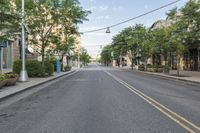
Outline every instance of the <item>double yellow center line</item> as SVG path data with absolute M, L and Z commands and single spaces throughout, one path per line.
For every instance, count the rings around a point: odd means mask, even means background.
M 152 98 L 148 96 L 142 92 L 135 88 L 129 84 L 122 80 L 110 73 L 106 71 L 103 71 L 106 73 L 114 79 L 120 83 L 134 93 L 140 97 L 148 103 L 154 107 L 168 117 L 176 123 L 178 124 L 189 132 L 192 133 L 200 132 L 200 127 L 191 122 L 182 116 L 173 111 L 160 103 Z

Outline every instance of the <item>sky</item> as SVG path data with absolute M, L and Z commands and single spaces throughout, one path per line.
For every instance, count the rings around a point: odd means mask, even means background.
M 92 13 L 88 15 L 88 21 L 84 21 L 84 23 L 79 25 L 79 32 L 83 32 L 100 28 L 108 27 L 112 25 L 139 15 L 161 6 L 169 3 L 174 1 L 176 0 L 79 0 L 80 3 L 84 10 L 90 10 Z M 105 33 L 106 31 L 104 30 L 96 32 L 88 33 L 81 35 L 81 42 L 83 47 L 87 49 L 88 53 L 94 58 L 95 58 L 100 54 L 102 49 L 101 46 L 103 47 L 107 45 L 111 44 L 113 36 L 125 28 L 137 24 L 142 24 L 148 28 L 149 27 L 156 21 L 161 19 L 165 19 L 166 17 L 166 13 L 171 9 L 175 7 L 181 8 L 187 1 L 188 0 L 181 0 L 175 4 L 160 10 L 153 13 L 137 19 L 131 21 L 110 29 L 111 33 L 109 34 Z

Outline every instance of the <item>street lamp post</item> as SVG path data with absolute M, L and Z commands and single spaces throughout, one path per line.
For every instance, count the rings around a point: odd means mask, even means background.
M 24 19 L 24 0 L 20 1 L 22 2 L 22 10 L 21 14 L 22 16 L 21 25 L 22 31 L 21 36 L 22 42 L 21 40 L 22 44 L 21 50 L 22 52 L 21 51 L 22 62 L 22 69 L 21 69 L 19 81 L 26 82 L 24 81 L 28 81 L 28 75 L 26 70 L 26 66 L 25 62 L 26 64 L 25 59 L 25 34 Z

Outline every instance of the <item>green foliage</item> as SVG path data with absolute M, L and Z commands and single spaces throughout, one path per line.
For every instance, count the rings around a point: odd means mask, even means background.
M 44 72 L 41 66 L 41 63 L 35 60 L 27 60 L 26 62 L 26 66 L 28 74 L 30 77 L 41 77 L 42 75 L 43 73 L 44 75 Z M 19 74 L 20 74 L 20 73 L 22 66 L 22 61 L 20 60 L 18 60 L 14 62 L 13 67 L 13 72 Z M 41 76 L 40 75 L 41 73 Z
M 25 0 L 25 14 L 24 18 L 26 23 L 31 30 L 29 41 L 29 45 L 34 45 L 35 50 L 42 56 L 42 65 L 44 66 L 46 52 L 46 48 L 51 44 L 59 45 L 58 47 L 59 51 L 65 50 L 69 43 L 71 43 L 68 37 L 78 33 L 78 24 L 83 22 L 87 16 L 90 12 L 83 9 L 80 4 L 77 0 L 36 0 L 38 1 L 32 0 Z M 21 11 L 21 0 L 9 0 L 11 1 L 4 0 L 0 0 L 0 30 L 6 29 L 6 31 L 0 39 L 4 39 L 12 33 L 19 32 L 21 17 L 17 11 Z M 67 41 L 62 42 L 62 46 L 60 42 L 53 43 L 55 36 L 60 41 L 62 37 L 67 37 Z
M 40 62 L 36 60 L 28 60 L 26 63 L 26 65 L 28 76 L 33 77 L 41 77 L 45 76 L 45 71 L 43 67 L 42 67 Z
M 177 14 L 174 14 L 174 18 L 176 18 L 176 22 L 171 26 L 172 30 L 172 34 L 171 39 L 170 39 L 175 46 L 176 52 L 180 55 L 182 55 L 185 49 L 189 48 L 190 47 L 198 46 L 200 43 L 199 37 L 200 35 L 200 3 L 199 1 L 195 1 L 191 0 L 187 2 L 185 6 L 178 10 L 179 11 L 181 15 L 180 14 L 177 18 L 176 15 Z
M 83 64 L 84 65 L 88 65 L 86 64 L 90 63 L 90 59 L 91 59 L 90 55 L 88 54 L 86 49 L 82 48 L 84 49 L 81 49 L 79 54 L 77 53 L 74 54 L 72 58 L 73 61 L 78 60 L 78 54 L 80 58 L 80 60 Z
M 7 78 L 5 74 L 0 74 L 0 81 L 8 79 Z
M 54 71 L 54 66 L 55 64 L 50 63 L 52 62 L 46 61 L 44 67 L 45 73 L 49 74 L 47 75 L 52 75 Z
M 12 35 L 13 35 L 13 33 L 19 30 L 19 13 L 18 15 L 15 11 L 14 13 L 14 8 L 12 4 L 11 5 L 11 1 L 1 0 L 0 3 L 0 29 L 1 33 L 3 31 L 0 36 L 0 40 L 5 39 Z
M 6 73 L 5 75 L 7 79 L 14 78 L 18 77 L 18 74 L 12 73 Z
M 126 55 L 129 48 L 128 44 L 127 43 L 126 39 L 128 35 L 129 33 L 130 35 L 129 28 L 124 29 L 122 32 L 121 32 L 114 36 L 112 40 L 113 40 L 112 43 L 113 50 L 114 56 L 114 58 L 119 58 L 120 55 Z
M 18 77 L 18 74 L 11 73 L 7 73 L 5 74 L 0 74 L 0 81 L 4 80 Z
M 111 54 L 113 51 L 113 50 L 111 45 L 108 45 L 104 47 L 101 53 L 101 62 L 105 64 L 105 65 L 109 65 L 107 64 L 111 63 L 112 58 L 113 58 Z
M 101 55 L 104 60 L 110 61 L 110 55 L 105 52 L 109 51 L 108 53 L 112 51 L 114 52 L 114 59 L 119 59 L 120 55 L 127 55 L 132 58 L 132 63 L 138 53 L 140 54 L 141 60 L 147 63 L 147 59 L 152 56 L 159 57 L 162 53 L 166 62 L 167 58 L 168 52 L 176 52 L 178 59 L 178 63 L 180 60 L 180 55 L 181 57 L 187 48 L 194 47 L 199 47 L 200 41 L 199 36 L 200 38 L 200 2 L 198 1 L 189 0 L 181 9 L 174 8 L 167 13 L 167 20 L 170 20 L 171 25 L 167 27 L 163 27 L 154 29 L 148 29 L 141 24 L 137 24 L 134 26 L 126 28 L 113 37 L 112 41 L 112 45 L 107 48 L 103 49 Z
M 19 74 L 20 74 L 21 69 L 22 65 L 22 64 L 21 60 L 16 60 L 13 65 L 13 72 Z
M 67 41 L 61 42 L 62 38 L 70 35 L 77 34 L 78 34 L 77 28 L 77 24 L 80 23 L 84 20 L 86 20 L 86 17 L 89 12 L 83 10 L 77 0 L 64 0 L 60 1 L 52 0 L 53 1 L 46 0 L 42 0 L 44 1 L 35 2 L 31 1 L 27 1 L 27 4 L 30 3 L 28 7 L 26 12 L 27 12 L 26 20 L 29 26 L 32 30 L 31 34 L 32 38 L 30 40 L 32 45 L 36 45 L 40 47 L 40 53 L 42 56 L 42 64 L 44 64 L 45 49 L 48 46 L 52 43 L 58 45 L 57 50 L 60 51 L 66 50 L 66 46 L 67 48 L 69 44 Z M 56 31 L 55 33 L 55 29 L 56 27 Z
M 170 12 L 166 13 L 166 15 L 167 15 L 169 19 L 175 19 L 176 17 L 177 11 L 177 7 L 174 8 L 168 11 Z
M 41 77 L 48 76 L 52 75 L 52 74 L 54 71 L 53 63 L 52 65 L 50 62 L 45 62 L 45 64 L 43 68 L 41 63 L 42 62 L 40 62 L 36 60 L 27 60 L 26 63 L 27 72 L 29 77 Z M 13 68 L 13 72 L 19 74 L 20 74 L 22 64 L 21 60 L 18 60 L 14 62 Z
M 87 50 L 83 49 L 82 48 L 80 55 L 80 61 L 82 61 L 83 65 L 88 65 L 86 64 L 90 63 L 91 56 L 90 58 L 90 56 L 87 52 Z

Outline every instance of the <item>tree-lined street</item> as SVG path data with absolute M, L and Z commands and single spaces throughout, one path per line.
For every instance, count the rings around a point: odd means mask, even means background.
M 143 0 L 138 1 L 126 0 L 121 1 L 107 0 L 6 0 L 0 0 L 0 133 L 189 133 L 200 133 L 200 0 L 147 1 Z
M 104 67 L 95 65 L 90 65 L 90 66 L 81 70 L 76 73 L 40 90 L 37 92 L 8 106 L 0 107 L 0 131 L 4 133 L 42 133 L 46 132 L 51 133 L 103 133 L 120 133 L 124 132 L 131 133 L 135 132 L 150 133 L 161 133 L 178 132 L 182 133 L 187 132 L 200 132 L 199 128 L 200 122 L 200 106 L 199 102 L 200 94 L 199 85 L 195 84 L 188 84 L 181 81 L 176 81 L 131 71 Z M 132 87 L 158 102 L 175 113 L 181 116 L 188 121 L 184 122 L 182 118 L 176 116 L 165 109 L 158 110 L 161 106 L 157 104 L 153 106 L 154 102 L 149 99 L 145 100 L 138 94 L 130 90 Z M 8 98 L 1 102 L 1 104 L 5 104 L 7 102 L 11 102 L 12 98 Z M 197 126 L 190 126 L 187 122 L 191 122 Z
M 177 75 L 179 75 L 179 70 L 199 70 L 198 64 L 199 60 L 199 56 L 198 52 L 199 48 L 199 25 L 200 12 L 199 14 L 200 5 L 199 1 L 190 0 L 182 7 L 180 9 L 174 8 L 166 12 L 166 19 L 157 21 L 149 27 L 144 26 L 142 23 L 127 27 L 122 30 L 112 38 L 112 43 L 104 47 L 101 53 L 101 62 L 107 65 L 109 64 L 113 64 L 113 59 L 115 62 L 115 66 L 131 66 L 132 68 L 136 66 L 142 69 L 140 70 L 150 71 L 146 68 L 162 68 L 166 73 L 171 69 L 177 69 Z M 132 64 L 127 65 L 127 61 L 122 61 L 122 58 L 127 58 L 127 56 Z M 194 51 L 198 51 L 194 55 Z M 151 59 L 151 61 L 148 60 Z

